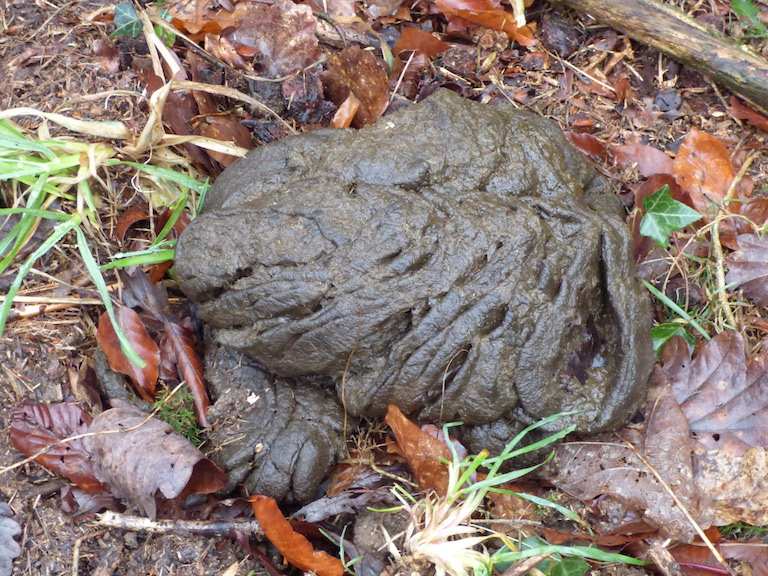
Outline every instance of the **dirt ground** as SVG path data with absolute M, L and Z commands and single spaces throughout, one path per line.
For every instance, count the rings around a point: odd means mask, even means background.
M 27 576 L 90 575 L 220 575 L 235 562 L 242 562 L 235 574 L 243 576 L 264 571 L 260 564 L 229 540 L 185 535 L 157 537 L 103 529 L 88 519 L 76 521 L 62 511 L 61 489 L 66 483 L 33 463 L 4 474 L 0 483 L 0 499 L 9 503 L 23 528 L 21 557 L 15 563 L 15 574 Z M 627 46 L 637 101 L 634 109 L 648 112 L 641 120 L 598 90 L 584 92 L 569 100 L 558 96 L 562 67 L 552 62 L 545 68 L 520 48 L 516 83 L 529 95 L 518 99 L 527 107 L 557 120 L 564 129 L 573 129 L 576 120 L 594 122 L 592 134 L 603 142 L 651 144 L 659 149 L 675 151 L 692 126 L 728 140 L 757 146 L 765 140 L 753 128 L 743 126 L 728 115 L 725 95 L 699 74 L 683 69 L 658 53 L 620 38 Z M 107 72 L 93 52 L 94 41 L 106 38 L 105 26 L 86 21 L 86 15 L 110 4 L 99 0 L 0 0 L 0 110 L 24 105 L 51 112 L 65 100 L 109 90 L 142 90 L 132 69 Z M 9 445 L 8 429 L 12 408 L 25 401 L 60 401 L 68 399 L 71 379 L 92 356 L 95 348 L 95 323 L 101 310 L 96 305 L 37 315 L 10 323 L 0 341 L 0 467 L 9 466 L 23 458 Z M 61 285 L 67 290 L 85 275 L 77 267 L 73 246 L 64 245 L 47 256 L 25 286 L 25 294 L 56 291 Z M 97 100 L 78 104 L 78 114 L 96 120 L 117 119 L 140 123 L 142 114 L 129 99 Z M 583 16 L 558 7 L 557 14 L 585 42 L 605 30 Z M 608 174 L 624 194 L 640 177 L 635 170 L 612 170 Z M 767 156 L 760 154 L 749 172 L 759 190 L 768 182 Z M 665 90 L 674 92 L 683 99 L 674 115 L 662 112 L 658 95 Z M 553 7 L 539 1 L 530 12 L 533 21 L 552 16 Z M 584 67 L 595 57 L 587 48 L 577 50 L 569 60 Z M 678 1 L 677 5 L 688 8 L 702 3 Z M 8 281 L 0 277 L 0 293 L 7 289 Z

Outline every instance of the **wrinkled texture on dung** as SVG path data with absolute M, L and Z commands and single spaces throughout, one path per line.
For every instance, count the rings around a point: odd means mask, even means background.
M 210 457 L 228 473 L 228 480 L 221 492 L 228 493 L 240 485 L 245 485 L 250 494 L 262 494 L 278 500 L 305 502 L 313 498 L 317 489 L 344 448 L 342 411 L 337 403 L 317 388 L 296 386 L 293 382 L 272 377 L 250 359 L 228 348 L 209 343 L 206 356 L 206 375 L 211 384 L 215 403 L 208 413 L 212 424 L 211 443 L 215 448 Z
M 638 406 L 652 363 L 647 298 L 636 278 L 620 204 L 606 183 L 551 122 L 505 105 L 480 105 L 441 90 L 421 104 L 396 112 L 361 130 L 321 130 L 289 138 L 257 149 L 225 170 L 209 193 L 202 214 L 183 232 L 177 249 L 176 270 L 185 293 L 198 304 L 198 313 L 215 331 L 215 340 L 247 354 L 271 372 L 287 378 L 318 378 L 334 382 L 351 415 L 382 416 L 391 402 L 416 419 L 492 426 L 496 421 L 530 422 L 564 410 L 583 410 L 581 414 L 557 422 L 558 427 L 575 421 L 583 432 L 620 426 Z M 495 435 L 482 427 L 472 438 L 479 443 Z

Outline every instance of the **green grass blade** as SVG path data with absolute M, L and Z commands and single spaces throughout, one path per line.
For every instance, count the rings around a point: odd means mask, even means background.
M 73 217 L 66 221 L 56 225 L 52 234 L 29 256 L 25 262 L 19 269 L 13 283 L 7 293 L 5 299 L 0 307 L 0 336 L 3 333 L 11 308 L 13 301 L 21 286 L 23 280 L 32 268 L 37 260 L 45 254 L 68 233 L 72 230 L 78 228 L 79 222 L 79 218 Z
M 701 326 L 701 325 L 679 306 L 651 284 L 644 279 L 640 278 L 642 282 L 651 293 L 663 303 L 685 320 L 707 340 L 712 339 L 709 335 Z
M 100 270 L 118 269 L 130 266 L 143 266 L 162 263 L 174 259 L 175 253 L 175 249 L 162 249 L 164 250 L 153 251 L 146 254 L 127 256 L 113 262 L 99 266 Z
M 650 564 L 632 557 L 620 554 L 605 552 L 597 548 L 593 548 L 580 546 L 573 546 L 545 545 L 518 551 L 504 550 L 498 552 L 491 557 L 494 564 L 505 562 L 512 563 L 522 559 L 540 555 L 551 554 L 559 554 L 563 556 L 575 556 L 603 562 L 620 563 L 642 566 Z
M 114 160 L 110 160 L 106 165 L 128 165 L 148 174 L 166 180 L 168 180 L 201 194 L 207 190 L 210 186 L 207 180 L 202 182 L 179 172 L 170 169 L 133 162 Z
M 111 323 L 121 345 L 121 348 L 126 357 L 136 366 L 142 368 L 146 366 L 145 361 L 136 353 L 127 337 L 124 333 L 116 320 L 110 294 L 105 281 L 93 256 L 88 246 L 85 235 L 78 225 L 75 229 L 77 237 L 78 248 L 84 263 L 104 304 Z
M 151 245 L 156 245 L 161 242 L 171 231 L 175 225 L 184 209 L 188 200 L 189 194 L 188 192 L 184 192 L 181 197 L 177 202 L 171 215 L 165 225 Z

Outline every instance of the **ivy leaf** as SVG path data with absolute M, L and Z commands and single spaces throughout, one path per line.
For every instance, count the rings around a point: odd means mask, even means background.
M 669 235 L 672 231 L 680 229 L 693 223 L 702 218 L 701 214 L 684 204 L 673 199 L 670 194 L 669 185 L 664 185 L 656 192 L 643 200 L 645 214 L 641 220 L 640 233 L 645 236 L 649 237 L 662 248 L 667 248 Z
M 114 24 L 118 27 L 115 31 L 110 34 L 111 38 L 122 35 L 126 35 L 132 37 L 136 37 L 141 33 L 143 26 L 133 5 L 131 2 L 122 2 L 115 6 Z
M 651 328 L 651 334 L 653 346 L 656 353 L 657 358 L 660 358 L 662 352 L 664 347 L 669 340 L 676 336 L 682 336 L 688 344 L 691 350 L 695 347 L 696 343 L 695 339 L 681 324 L 675 323 L 665 323 Z

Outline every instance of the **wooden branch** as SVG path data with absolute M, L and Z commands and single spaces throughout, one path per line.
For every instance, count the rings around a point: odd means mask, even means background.
M 671 58 L 695 69 L 715 82 L 724 86 L 762 110 L 768 110 L 768 60 L 734 41 L 713 28 L 690 17 L 674 7 L 657 0 L 549 0 L 560 3 L 589 14 L 597 21 L 621 31 L 633 39 L 665 53 Z

